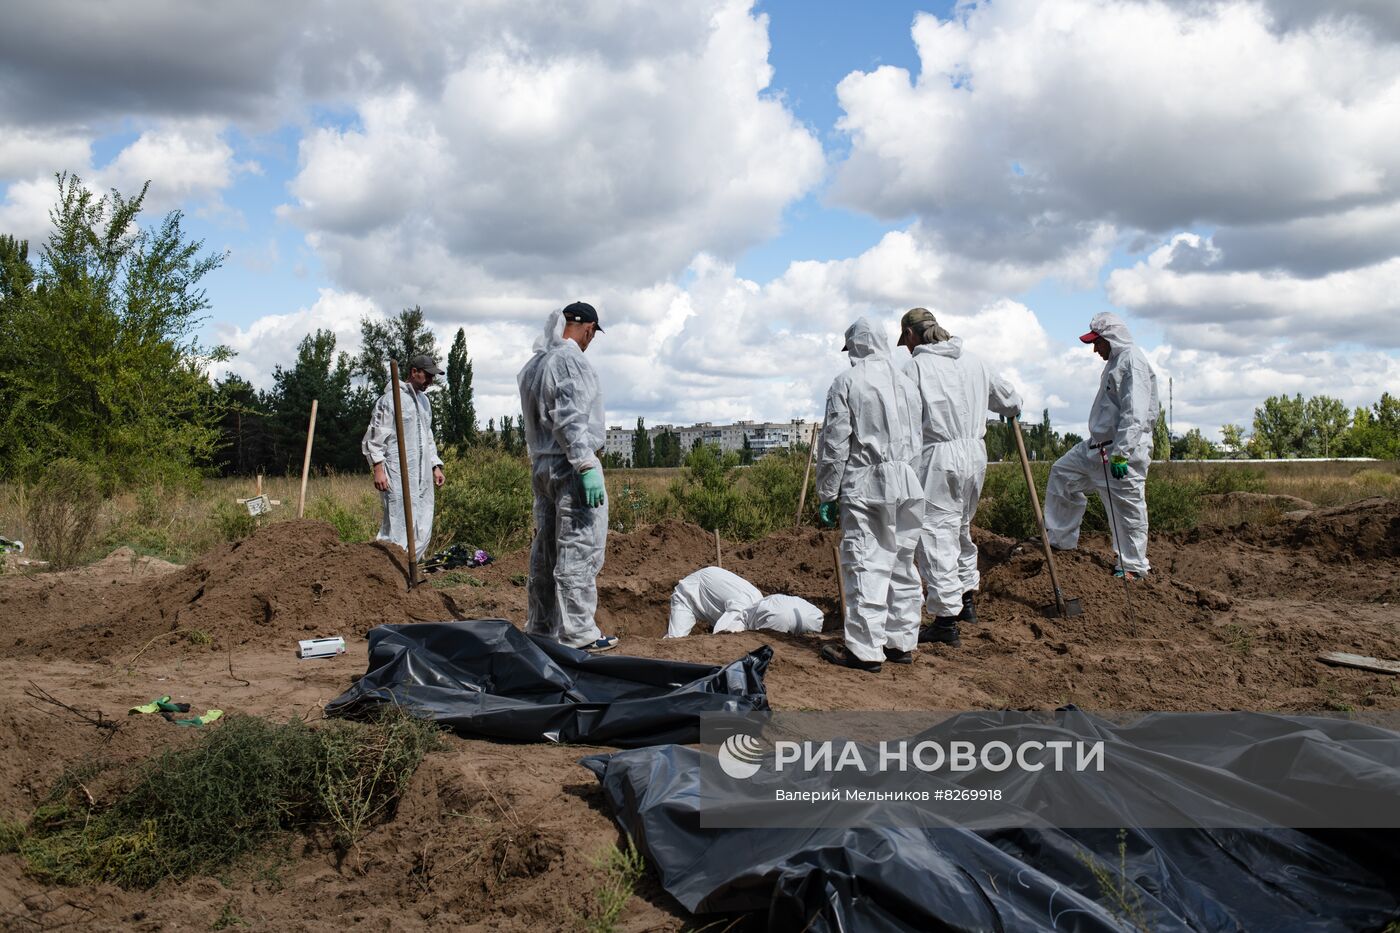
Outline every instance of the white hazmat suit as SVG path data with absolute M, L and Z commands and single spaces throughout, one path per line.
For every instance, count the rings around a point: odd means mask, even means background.
M 528 632 L 546 636 L 570 647 L 586 647 L 602 637 L 595 621 L 597 598 L 596 577 L 603 567 L 608 524 L 607 502 L 592 508 L 586 504 L 581 475 L 587 469 L 602 470 L 596 451 L 604 446 L 606 426 L 598 378 L 577 343 L 562 336 L 564 321 L 561 310 L 548 317 L 543 335 L 535 342 L 533 355 L 518 374 L 524 432 L 532 465 L 535 535 L 532 543 L 528 584 Z
M 919 565 L 927 590 L 925 609 L 937 618 L 957 616 L 963 609 L 962 595 L 979 588 L 978 553 L 971 536 L 971 522 L 977 509 L 987 464 L 985 439 L 987 409 L 1010 417 L 1020 412 L 1021 398 L 1008 382 L 990 370 L 979 358 L 964 351 L 961 338 L 955 338 L 915 347 L 908 372 L 916 382 L 922 401 L 922 446 L 920 467 L 925 503 L 918 553 Z
M 1122 570 L 1143 575 L 1150 569 L 1147 557 L 1148 521 L 1145 497 L 1145 483 L 1152 452 L 1154 429 L 1160 408 L 1155 374 L 1142 350 L 1136 347 L 1123 321 L 1112 313 L 1101 313 L 1092 318 L 1090 330 L 1108 341 L 1112 349 L 1102 372 L 1100 386 L 1089 415 L 1089 436 L 1057 460 L 1051 469 L 1045 499 L 1045 524 L 1051 546 L 1062 549 L 1076 548 L 1088 490 L 1095 490 L 1113 515 L 1110 525 L 1116 547 L 1122 555 Z M 1128 475 L 1123 479 L 1105 479 L 1101 451 L 1089 446 L 1107 443 L 1108 457 L 1121 456 L 1127 459 Z
M 882 662 L 886 646 L 898 652 L 916 649 L 922 589 L 914 559 L 923 513 L 922 491 L 915 468 L 920 450 L 920 402 L 917 387 L 891 357 L 887 341 L 862 317 L 845 332 L 851 368 L 837 377 L 829 388 L 816 468 L 816 490 L 820 502 L 840 501 L 841 561 L 847 602 L 844 630 L 846 647 L 852 656 L 864 662 Z
M 801 598 L 779 594 L 764 597 L 758 589 L 738 575 L 718 567 L 705 567 L 683 578 L 675 588 L 671 599 L 667 638 L 677 638 L 689 635 L 697 623 L 711 624 L 713 634 L 760 630 L 799 634 L 820 632 L 824 620 L 821 610 Z
M 442 465 L 432 432 L 432 409 L 426 393 L 416 391 L 409 382 L 400 381 L 400 398 L 417 558 L 421 560 L 426 554 L 432 534 L 435 497 L 433 469 Z M 383 462 L 389 481 L 389 489 L 381 492 L 382 520 L 377 540 L 390 541 L 407 550 L 407 532 L 404 520 L 403 492 L 393 406 L 392 385 L 375 404 L 368 428 L 362 441 L 362 452 L 372 467 Z

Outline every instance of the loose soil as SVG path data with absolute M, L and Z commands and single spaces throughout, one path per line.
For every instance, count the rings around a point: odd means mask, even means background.
M 599 622 L 630 654 L 719 663 L 766 643 L 776 649 L 767 688 L 776 709 L 893 709 L 1051 708 L 1068 703 L 1097 711 L 1232 709 L 1300 711 L 1400 709 L 1400 678 L 1318 664 L 1315 655 L 1329 650 L 1400 659 L 1400 503 L 1368 499 L 1341 508 L 1292 510 L 1276 523 L 1153 537 L 1151 578 L 1128 587 L 1113 577 L 1109 542 L 1094 537 L 1056 558 L 1064 592 L 1081 599 L 1086 612 L 1073 619 L 1046 619 L 1038 609 L 1052 597 L 1039 546 L 978 533 L 983 576 L 976 626 L 964 626 L 962 648 L 925 647 L 912 667 L 889 665 L 878 675 L 833 668 L 815 657 L 822 638 L 836 638 L 835 533 L 802 529 L 744 545 L 721 541 L 721 563 L 766 591 L 801 595 L 827 612 L 828 635 L 804 638 L 755 633 L 662 640 L 671 590 L 678 578 L 717 560 L 713 534 L 675 521 L 612 537 L 599 588 Z M 407 591 L 402 550 L 378 545 L 341 543 L 324 523 L 277 523 L 180 568 L 121 552 L 79 572 L 0 575 L 0 818 L 24 820 L 65 769 L 96 761 L 128 763 L 197 734 L 125 710 L 158 695 L 235 713 L 312 718 L 365 669 L 365 632 L 377 624 L 458 618 L 504 618 L 523 625 L 528 553 L 511 553 L 489 566 L 430 578 L 437 583 Z M 209 929 L 303 930 L 467 928 L 521 930 L 577 928 L 595 915 L 600 856 L 620 840 L 590 776 L 575 764 L 587 749 L 536 745 L 510 746 L 453 737 L 420 768 L 394 820 L 373 830 L 346 859 L 319 840 L 296 836 L 216 877 L 164 883 L 150 892 L 46 888 L 25 876 L 16 855 L 0 855 L 0 928 Z M 618 922 L 622 930 L 676 930 L 697 925 L 647 876 Z M 297 661 L 298 638 L 345 635 L 350 652 L 329 661 Z M 32 684 L 85 713 L 87 718 L 35 698 Z M 84 786 L 99 800 L 113 791 L 99 776 Z M 121 721 L 115 730 L 92 725 L 97 718 Z

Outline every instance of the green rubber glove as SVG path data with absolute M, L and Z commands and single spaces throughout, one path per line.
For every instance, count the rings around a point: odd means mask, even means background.
M 1116 455 L 1110 458 L 1110 471 L 1113 478 L 1121 480 L 1127 477 L 1128 473 L 1128 462 L 1127 458 L 1120 455 Z
M 584 490 L 586 504 L 591 508 L 596 508 L 604 502 L 605 488 L 601 471 L 595 468 L 582 473 L 581 477 Z
M 819 521 L 824 528 L 836 528 L 838 521 L 838 503 L 834 501 L 819 504 L 818 509 L 818 515 Z

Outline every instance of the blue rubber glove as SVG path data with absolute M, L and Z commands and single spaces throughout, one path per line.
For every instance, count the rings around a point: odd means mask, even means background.
M 838 503 L 834 501 L 819 504 L 818 509 L 818 516 L 820 524 L 825 528 L 836 528 L 838 521 Z
M 1128 462 L 1127 458 L 1120 455 L 1115 455 L 1110 460 L 1110 472 L 1113 478 L 1121 480 L 1127 477 L 1128 473 Z
M 581 474 L 582 483 L 584 490 L 586 504 L 593 509 L 603 504 L 605 491 L 604 482 L 600 470 L 590 469 Z

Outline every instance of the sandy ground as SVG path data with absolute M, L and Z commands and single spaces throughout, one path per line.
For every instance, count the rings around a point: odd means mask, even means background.
M 699 528 L 672 522 L 613 538 L 600 588 L 600 622 L 629 654 L 721 663 L 765 643 L 776 649 L 766 683 L 775 709 L 891 709 L 1052 708 L 1069 702 L 1094 711 L 1223 709 L 1288 710 L 1400 709 L 1400 678 L 1318 664 L 1316 654 L 1329 650 L 1400 659 L 1400 504 L 1369 500 L 1339 508 L 1296 513 L 1284 523 L 1152 540 L 1153 578 L 1133 588 L 1130 614 L 1105 540 L 1089 540 L 1059 563 L 1065 591 L 1084 600 L 1086 613 L 1072 620 L 1044 619 L 1036 609 L 1051 598 L 1042 558 L 1030 546 L 982 535 L 983 579 L 978 625 L 965 627 L 961 649 L 925 648 L 911 667 L 888 665 L 878 676 L 833 668 L 816 660 L 817 639 L 752 634 L 661 640 L 671 588 L 679 577 L 714 561 L 714 539 Z M 152 718 L 125 716 L 128 707 L 167 693 L 196 707 L 284 718 L 312 718 L 365 669 L 365 632 L 380 623 L 494 617 L 524 622 L 526 554 L 510 554 L 451 589 L 404 589 L 401 551 L 339 542 L 326 524 L 281 523 L 179 569 L 124 552 L 75 573 L 0 575 L 0 815 L 22 821 L 65 768 L 94 758 L 126 763 L 196 735 Z M 237 929 L 297 930 L 470 928 L 520 930 L 577 928 L 590 915 L 603 874 L 595 861 L 620 840 L 590 776 L 576 763 L 589 749 L 538 745 L 512 746 L 453 737 L 419 769 L 394 821 L 376 828 L 344 862 L 318 840 L 295 836 L 221 875 L 133 893 L 116 888 L 48 889 L 26 877 L 16 856 L 0 856 L 0 928 L 208 929 L 222 919 Z M 725 550 L 723 563 L 768 592 L 791 592 L 819 604 L 835 627 L 834 534 L 804 530 Z M 648 877 L 625 909 L 621 930 L 699 929 L 714 918 L 690 918 Z M 297 661 L 297 638 L 344 634 L 350 651 L 332 660 Z M 121 721 L 114 732 L 32 697 L 36 687 L 94 717 Z

